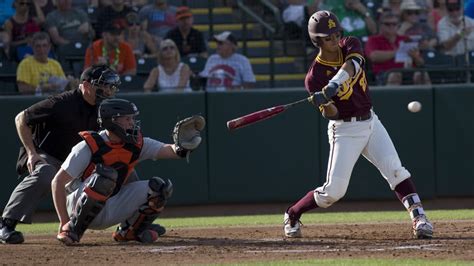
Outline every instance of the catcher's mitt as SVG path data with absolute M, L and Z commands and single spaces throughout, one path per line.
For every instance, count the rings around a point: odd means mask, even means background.
M 206 123 L 204 117 L 199 115 L 195 115 L 184 119 L 177 122 L 174 128 L 172 136 L 176 147 L 176 154 L 183 158 L 189 158 L 189 153 L 197 148 L 200 144 L 202 140 L 200 133 L 204 128 Z

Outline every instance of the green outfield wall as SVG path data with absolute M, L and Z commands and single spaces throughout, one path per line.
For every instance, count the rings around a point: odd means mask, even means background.
M 327 135 L 327 121 L 309 104 L 297 106 L 275 117 L 254 125 L 230 132 L 226 128 L 226 121 L 257 110 L 298 100 L 306 96 L 304 89 L 264 89 L 232 92 L 163 93 L 151 94 L 124 94 L 120 96 L 135 102 L 139 107 L 144 135 L 156 138 L 164 142 L 172 142 L 171 134 L 175 121 L 194 114 L 200 114 L 206 117 L 207 125 L 200 148 L 192 153 L 189 164 L 184 160 L 145 161 L 136 169 L 142 179 L 158 176 L 171 179 L 175 187 L 171 205 L 183 205 L 222 203 L 289 202 L 296 200 L 309 191 L 324 183 L 329 150 Z M 371 88 L 375 111 L 388 131 L 399 153 L 402 163 L 411 173 L 422 198 L 474 196 L 474 170 L 469 166 L 474 160 L 474 139 L 470 134 L 474 128 L 471 117 L 474 112 L 471 100 L 474 96 L 474 86 L 454 85 L 429 87 Z M 0 210 L 5 205 L 13 189 L 19 182 L 15 173 L 15 164 L 18 153 L 19 142 L 14 124 L 15 114 L 42 98 L 32 97 L 5 96 L 0 98 L 2 109 L 0 116 L 4 126 L 0 133 L 4 143 L 0 158 L 3 185 L 0 189 Z M 394 194 L 376 168 L 361 156 L 354 169 L 345 200 L 394 198 Z M 418 100 L 424 105 L 420 113 L 409 113 L 406 106 L 412 100 Z M 51 199 L 46 199 L 41 205 L 41 209 L 52 209 Z

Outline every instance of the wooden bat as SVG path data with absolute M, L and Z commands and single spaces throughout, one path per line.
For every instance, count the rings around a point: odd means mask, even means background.
M 246 115 L 227 121 L 227 127 L 230 131 L 247 126 L 251 124 L 265 120 L 275 116 L 281 113 L 289 108 L 299 104 L 307 102 L 311 102 L 311 96 L 291 103 L 289 103 L 284 105 L 280 105 L 272 107 L 255 112 Z

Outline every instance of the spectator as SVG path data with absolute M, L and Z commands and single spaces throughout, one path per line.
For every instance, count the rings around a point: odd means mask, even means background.
M 126 25 L 126 15 L 134 10 L 131 8 L 125 5 L 125 0 L 112 0 L 111 5 L 98 8 L 97 13 L 98 11 L 98 17 L 97 24 L 95 28 L 96 32 L 96 36 L 99 38 L 102 36 L 103 28 L 108 22 L 116 23 Z
M 37 28 L 28 26 L 25 30 L 27 40 L 28 40 L 27 44 L 17 47 L 16 57 L 17 57 L 19 61 L 23 60 L 25 57 L 33 55 L 33 50 L 32 37 L 38 30 Z M 53 52 L 51 48 L 48 54 L 48 57 L 53 59 L 56 57 L 55 56 Z
M 32 38 L 33 56 L 27 57 L 20 62 L 17 69 L 17 81 L 18 89 L 21 94 L 34 94 L 38 95 L 47 94 L 52 94 L 60 92 L 64 90 L 69 81 L 65 76 L 64 72 L 59 62 L 53 59 L 49 59 L 48 56 L 51 46 L 50 39 L 47 33 L 43 32 L 39 32 L 34 34 Z
M 384 0 L 382 7 L 384 11 L 389 11 L 396 15 L 396 16 L 400 17 L 401 13 L 400 7 L 402 2 L 402 0 Z
M 417 4 L 414 0 L 405 0 L 401 5 L 401 23 L 398 29 L 398 34 L 408 36 L 413 41 L 419 42 L 419 46 L 420 50 L 435 50 L 437 45 L 437 38 L 436 34 L 426 21 L 422 21 L 421 17 L 422 7 Z
M 464 4 L 464 15 L 469 17 L 473 19 L 474 19 L 474 0 L 466 0 Z
M 282 15 L 282 19 L 285 24 L 285 34 L 290 38 L 301 38 L 303 34 L 308 40 L 307 30 L 307 22 L 311 14 L 317 11 L 319 5 L 322 0 L 317 0 L 308 6 L 307 1 L 303 0 L 287 0 L 287 6 L 283 8 Z
M 146 5 L 139 11 L 139 15 L 142 27 L 155 38 L 155 40 L 158 44 L 165 37 L 167 32 L 176 26 L 176 7 L 168 5 L 166 0 L 155 0 L 153 4 Z
M 381 16 L 379 22 L 380 27 L 378 35 L 369 36 L 369 38 L 365 46 L 365 53 L 371 62 L 372 70 L 376 78 L 378 85 L 402 85 L 402 72 L 393 72 L 394 69 L 400 69 L 405 67 L 410 68 L 413 66 L 420 66 L 424 64 L 424 61 L 420 54 L 418 48 L 413 48 L 408 51 L 407 54 L 408 59 L 403 62 L 397 62 L 395 58 L 401 42 L 405 42 L 410 39 L 406 36 L 398 35 L 396 29 L 399 24 L 399 20 L 396 14 L 389 12 L 384 12 Z M 413 84 L 430 84 L 429 78 L 426 74 L 417 71 L 413 73 Z
M 465 44 L 467 44 L 467 51 L 471 51 L 474 50 L 474 20 L 466 16 L 463 16 L 461 4 L 461 0 L 446 0 L 446 4 L 447 14 L 439 21 L 438 28 L 438 37 L 441 45 L 445 53 L 452 56 L 463 54 L 466 52 L 466 48 Z
M 46 26 L 54 44 L 59 46 L 67 44 L 71 42 L 88 42 L 93 34 L 92 31 L 87 14 L 82 9 L 72 8 L 71 0 L 57 0 L 57 5 L 58 9 L 48 14 L 46 21 L 47 26 Z
M 170 39 L 165 39 L 160 44 L 160 48 L 158 54 L 158 66 L 153 68 L 148 77 L 144 85 L 145 92 L 151 92 L 157 86 L 158 91 L 173 90 L 178 90 L 191 91 L 190 84 L 190 79 L 192 72 L 188 65 L 181 62 L 181 60 L 177 45 Z
M 118 24 L 109 23 L 105 26 L 102 38 L 93 42 L 91 46 L 86 51 L 84 67 L 85 69 L 93 64 L 104 64 L 109 65 L 112 69 L 116 71 L 121 75 L 136 75 L 136 59 L 133 53 L 132 47 L 127 43 L 122 40 L 123 26 Z
M 127 0 L 126 3 L 126 5 L 130 7 L 136 12 L 137 12 L 144 6 L 148 4 L 148 0 Z
M 157 46 L 150 34 L 141 28 L 139 20 L 137 13 L 132 11 L 126 15 L 126 18 L 128 26 L 125 31 L 124 40 L 132 46 L 133 52 L 136 58 L 148 58 L 157 56 Z
M 249 88 L 254 84 L 256 80 L 250 63 L 247 57 L 236 52 L 237 50 L 237 41 L 233 34 L 227 30 L 217 35 L 214 35 L 214 39 L 217 43 L 217 53 L 210 56 L 207 61 L 204 69 L 199 75 L 207 78 L 207 89 L 220 91 L 236 89 Z
M 332 11 L 335 15 L 341 19 L 340 21 L 341 25 L 344 30 L 345 34 L 358 37 L 363 41 L 367 36 L 377 34 L 377 27 L 371 13 L 364 4 L 362 4 L 360 0 L 338 0 L 334 3 L 338 3 Z
M 33 0 L 34 5 L 35 7 L 32 11 L 32 15 L 39 18 L 41 23 L 45 23 L 45 17 L 50 13 L 55 10 L 56 10 L 56 6 L 55 1 L 57 0 Z
M 22 46 L 26 46 L 28 42 L 28 37 L 27 39 L 28 32 L 38 32 L 40 29 L 39 24 L 39 20 L 30 15 L 30 7 L 32 3 L 31 0 L 15 0 L 13 4 L 15 9 L 15 14 L 5 22 L 4 27 L 9 36 L 10 44 L 10 58 L 17 62 L 20 61 L 17 55 L 17 48 Z
M 438 30 L 438 24 L 442 17 L 444 17 L 447 13 L 445 2 L 445 0 L 433 0 L 433 7 L 430 13 L 431 13 L 429 17 L 428 16 L 428 20 L 430 23 L 432 28 L 436 33 Z
M 194 21 L 193 16 L 188 6 L 183 6 L 179 7 L 176 13 L 176 19 L 178 26 L 167 33 L 166 38 L 173 40 L 176 44 L 179 50 L 181 56 L 195 56 L 197 55 L 206 58 L 208 57 L 207 49 L 205 41 L 202 33 L 198 30 L 192 27 Z
M 12 17 L 14 15 L 15 11 L 13 4 L 14 0 L 3 0 L 5 1 L 0 1 L 0 25 L 4 25 L 8 18 Z
M 9 51 L 10 47 L 10 43 L 9 34 L 2 28 L 4 27 L 0 27 L 0 59 L 4 60 L 10 58 L 10 53 Z

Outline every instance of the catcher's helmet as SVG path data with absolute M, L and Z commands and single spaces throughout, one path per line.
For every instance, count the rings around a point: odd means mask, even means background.
M 98 105 L 104 99 L 108 98 L 104 93 L 103 88 L 100 86 L 110 85 L 112 90 L 117 93 L 118 88 L 121 83 L 119 75 L 113 69 L 106 65 L 94 65 L 89 67 L 82 73 L 80 78 L 81 82 L 87 81 L 93 85 L 93 86 L 97 86 L 96 91 L 96 101 Z
M 342 28 L 338 19 L 336 15 L 329 11 L 321 10 L 323 11 L 318 11 L 313 14 L 310 18 L 308 22 L 308 30 L 309 36 L 313 44 L 317 45 L 317 37 L 326 37 L 334 33 L 342 32 Z
M 125 129 L 121 126 L 116 123 L 115 120 L 118 117 L 128 115 L 133 115 L 134 117 L 138 115 L 139 111 L 135 104 L 125 99 L 120 99 L 115 98 L 111 99 L 106 99 L 101 103 L 99 107 L 98 118 L 98 122 L 101 127 L 106 129 L 112 132 L 119 137 L 126 143 L 137 143 L 139 135 L 141 134 L 140 131 L 139 121 L 135 120 L 133 127 L 130 129 Z

